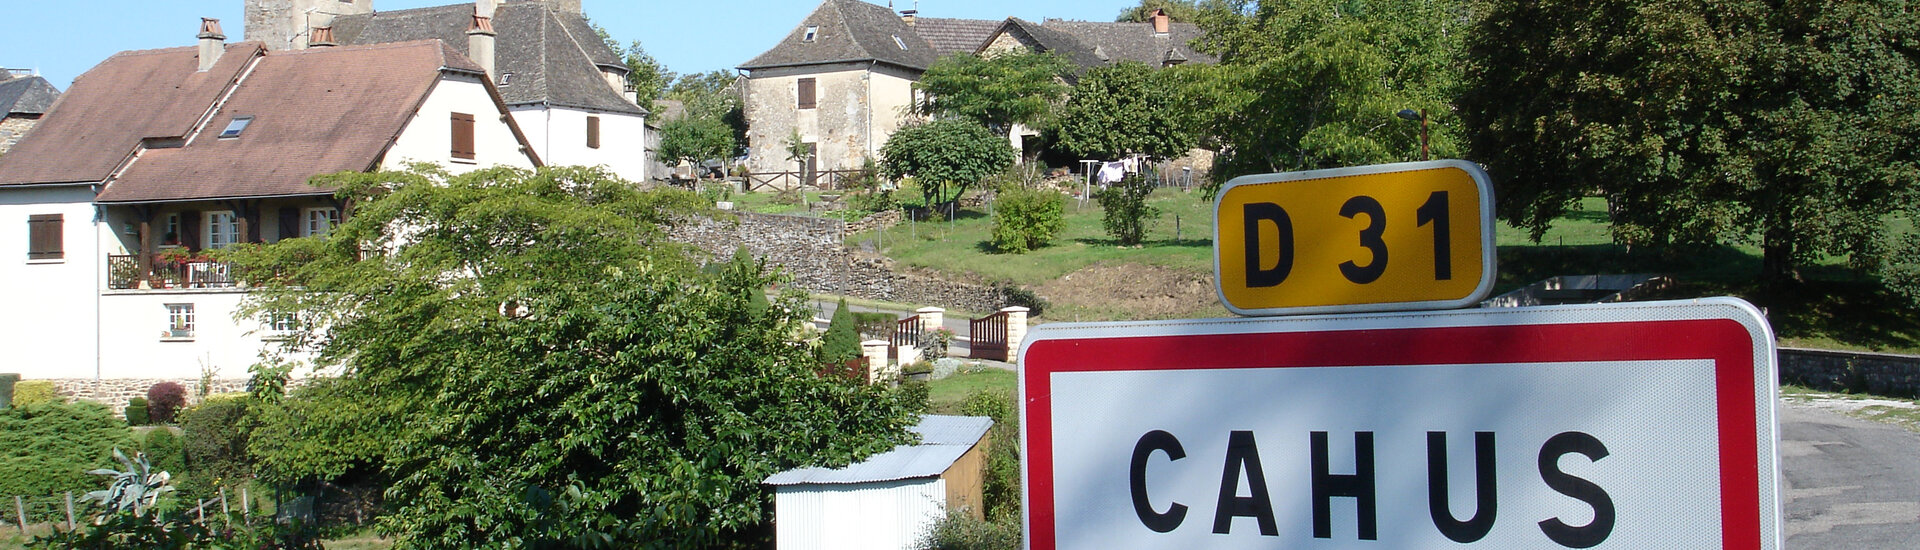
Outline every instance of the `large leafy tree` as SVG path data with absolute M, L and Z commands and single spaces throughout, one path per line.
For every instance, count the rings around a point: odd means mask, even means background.
M 668 121 L 661 126 L 661 143 L 658 151 L 661 156 L 686 162 L 694 167 L 697 175 L 701 163 L 716 159 L 730 159 L 736 145 L 733 129 L 717 118 L 687 116 Z
M 1911 43 L 1920 38 L 1920 15 L 1909 2 L 1758 0 L 1728 2 L 1623 0 L 1605 3 L 1489 1 L 1471 41 L 1470 86 L 1460 102 L 1477 154 L 1500 184 L 1502 216 L 1539 234 L 1581 196 L 1598 193 L 1609 198 L 1617 233 L 1627 239 L 1651 244 L 1757 242 L 1763 250 L 1763 278 L 1772 282 L 1796 280 L 1798 266 L 1822 254 L 1849 255 L 1860 265 L 1873 267 L 1897 256 L 1884 238 L 1886 217 L 1914 207 L 1912 187 L 1920 127 L 1920 77 Z
M 1394 114 L 1405 109 L 1428 112 L 1433 154 L 1443 157 L 1457 151 L 1457 122 L 1447 108 L 1457 86 L 1462 10 L 1454 0 L 1303 0 L 1284 2 L 1223 0 L 1208 2 L 1198 22 L 1209 34 L 1196 46 L 1221 58 L 1222 65 L 1195 72 L 1186 84 L 1190 99 L 1183 104 L 1202 110 L 1223 150 L 1213 175 L 1219 180 L 1250 173 L 1321 168 L 1419 159 L 1419 124 L 1399 120 Z
M 663 64 L 647 53 L 640 42 L 636 40 L 624 51 L 623 59 L 629 70 L 626 79 L 628 84 L 634 88 L 637 100 L 641 105 L 651 108 L 652 102 L 663 97 L 671 83 L 675 81 L 676 75 Z
M 735 85 L 739 77 L 727 71 L 717 70 L 707 72 L 682 75 L 665 90 L 665 98 L 681 102 L 688 118 L 715 120 L 731 130 L 733 147 L 725 157 L 729 158 L 742 154 L 747 143 L 746 125 L 740 96 Z
M 1067 90 L 1063 77 L 1069 74 L 1072 65 L 1063 58 L 1047 53 L 1020 52 L 981 57 L 963 53 L 944 57 L 928 68 L 914 87 L 927 93 L 928 99 L 917 107 L 924 114 L 968 119 L 1004 136 L 1015 123 L 1038 129 L 1046 127 L 1053 120 L 1053 111 L 1065 97 Z
M 897 179 L 911 176 L 919 181 L 927 205 L 954 202 L 968 188 L 1012 165 L 1016 155 L 1007 140 L 968 120 L 949 118 L 908 126 L 897 131 L 882 148 L 881 169 L 891 178 Z
M 1114 158 L 1134 153 L 1162 159 L 1182 155 L 1197 144 L 1195 110 L 1179 107 L 1181 95 L 1172 73 L 1157 71 L 1140 62 L 1128 61 L 1113 66 L 1094 68 L 1082 77 L 1062 109 L 1055 137 L 1058 146 L 1085 158 Z
M 257 292 L 249 309 L 263 316 L 298 314 L 311 330 L 292 341 L 315 350 L 319 362 L 341 371 L 334 397 L 367 404 L 359 425 L 388 436 L 370 453 L 394 482 L 380 527 L 402 547 L 551 546 L 698 548 L 754 544 L 765 532 L 772 504 L 759 482 L 776 471 L 803 465 L 840 465 L 904 441 L 909 417 L 893 392 L 814 375 L 814 353 L 796 337 L 805 321 L 803 297 L 788 291 L 771 307 L 753 305 L 771 279 L 759 263 L 741 259 L 704 272 L 663 237 L 664 227 L 702 207 L 694 194 L 676 191 L 640 191 L 595 169 L 496 169 L 454 175 L 432 172 L 345 174 L 329 178 L 352 208 L 351 217 L 327 237 L 294 239 L 230 253 Z

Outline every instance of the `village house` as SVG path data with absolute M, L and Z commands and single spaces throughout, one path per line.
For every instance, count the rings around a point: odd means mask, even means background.
M 807 173 L 857 169 L 869 158 L 878 160 L 879 151 L 889 137 L 914 115 L 909 111 L 917 95 L 912 85 L 937 58 L 958 53 L 973 53 L 999 22 L 994 21 L 919 17 L 911 10 L 896 14 L 892 9 L 855 0 L 825 0 L 776 45 L 738 68 L 746 72 L 743 106 L 749 129 L 748 169 L 757 173 L 800 171 Z M 792 158 L 790 142 L 796 134 L 803 158 Z
M 648 146 L 647 112 L 626 89 L 627 67 L 621 57 L 602 40 L 582 12 L 580 0 L 486 0 L 405 10 L 375 11 L 373 0 L 245 0 L 246 40 L 262 42 L 269 50 L 297 50 L 326 45 L 350 46 L 437 39 L 481 65 L 495 85 L 519 127 L 525 132 L 538 157 L 550 165 L 603 166 L 622 178 L 637 182 L 665 177 L 648 171 L 658 145 Z
M 30 71 L 0 68 L 0 155 L 5 155 L 18 140 L 31 130 L 59 96 L 58 90 L 44 79 Z
M 349 214 L 353 205 L 336 202 L 331 191 L 307 183 L 315 174 L 404 168 L 409 163 L 435 163 L 455 174 L 498 165 L 533 169 L 541 164 L 481 65 L 439 40 L 275 51 L 258 42 L 227 43 L 216 20 L 204 20 L 196 47 L 119 52 L 80 76 L 27 137 L 0 159 L 0 277 L 23 314 L 0 317 L 0 331 L 11 350 L 4 370 L 35 379 L 121 382 L 90 396 L 122 406 L 125 394 L 161 380 L 196 381 L 207 371 L 222 380 L 243 380 L 267 341 L 299 321 L 234 319 L 235 308 L 246 295 L 226 266 L 206 258 L 203 251 L 234 245 L 325 234 Z

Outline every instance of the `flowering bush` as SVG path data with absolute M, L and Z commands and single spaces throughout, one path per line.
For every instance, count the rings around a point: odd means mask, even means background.
M 147 393 L 149 416 L 150 420 L 157 424 L 174 423 L 177 411 L 186 404 L 187 394 L 186 389 L 178 383 L 172 382 L 161 382 L 150 387 Z

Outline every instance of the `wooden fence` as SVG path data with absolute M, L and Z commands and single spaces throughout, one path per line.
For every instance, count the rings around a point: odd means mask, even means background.
M 1010 353 L 1008 342 L 1008 313 L 1000 312 L 978 319 L 971 319 L 969 323 L 969 334 L 970 340 L 968 359 L 984 359 L 1004 362 L 1009 361 Z
M 923 335 L 919 315 L 913 315 L 897 321 L 895 329 L 890 339 L 888 350 L 890 360 L 898 361 L 902 359 L 899 354 L 902 346 L 919 346 Z
M 862 170 L 823 170 L 810 173 L 795 171 L 752 173 L 747 175 L 745 184 L 748 191 L 790 189 L 794 188 L 815 189 L 824 191 L 845 189 L 849 183 L 869 176 L 869 172 Z

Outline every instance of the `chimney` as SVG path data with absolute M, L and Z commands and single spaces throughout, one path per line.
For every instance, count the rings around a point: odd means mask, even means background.
M 493 78 L 496 72 L 495 65 L 495 45 L 496 33 L 492 26 L 490 16 L 483 16 L 476 13 L 473 19 L 472 26 L 467 32 L 469 40 L 468 56 L 480 65 L 486 73 L 488 78 Z M 482 3 L 489 3 L 489 0 L 476 0 Z M 477 13 L 481 8 L 477 3 L 476 8 Z M 489 4 L 487 11 L 491 11 Z
M 494 18 L 496 9 L 500 0 L 475 0 L 475 12 L 476 16 L 490 18 Z
M 1155 33 L 1162 35 L 1170 34 L 1170 20 L 1167 14 L 1162 9 L 1156 9 L 1153 13 L 1151 17 Z
M 224 41 L 226 37 L 221 30 L 218 19 L 208 18 L 202 18 L 200 31 L 197 36 L 199 47 L 198 55 L 199 61 L 198 72 L 204 72 L 210 70 L 218 60 L 224 52 Z
M 900 11 L 901 16 L 903 21 L 910 27 L 916 26 L 917 9 L 912 9 L 908 10 L 904 10 Z
M 334 38 L 333 27 L 316 27 L 310 31 L 309 47 L 318 48 L 338 46 Z

